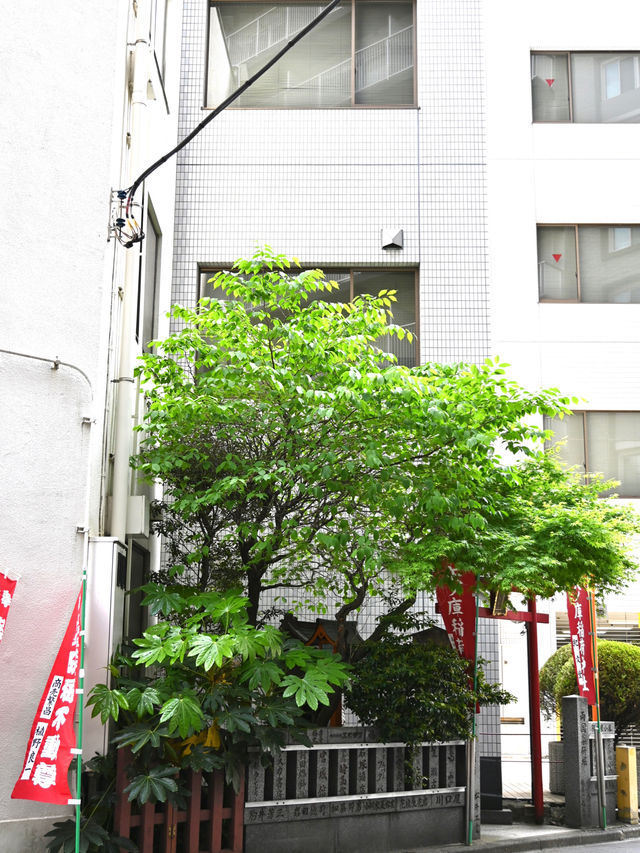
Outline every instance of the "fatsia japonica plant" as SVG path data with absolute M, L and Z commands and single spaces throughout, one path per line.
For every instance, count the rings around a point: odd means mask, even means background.
M 248 601 L 236 590 L 203 592 L 148 583 L 144 603 L 162 618 L 134 642 L 138 649 L 111 667 L 111 683 L 94 686 L 88 702 L 104 724 L 112 718 L 116 731 L 114 741 L 118 747 L 130 747 L 133 758 L 129 771 L 129 798 L 141 802 L 183 798 L 176 777 L 176 768 L 199 770 L 224 769 L 227 780 L 237 785 L 250 747 L 258 747 L 265 755 L 276 751 L 284 744 L 285 732 L 305 743 L 310 743 L 305 734 L 305 714 L 329 703 L 329 695 L 348 681 L 348 666 L 332 653 L 304 645 L 289 638 L 273 626 L 254 627 L 247 622 Z

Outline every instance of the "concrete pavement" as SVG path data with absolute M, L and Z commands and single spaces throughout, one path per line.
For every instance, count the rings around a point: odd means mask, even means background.
M 605 830 L 597 829 L 572 829 L 555 826 L 522 823 L 505 826 L 483 826 L 482 838 L 474 841 L 470 847 L 459 843 L 443 846 L 426 846 L 418 848 L 403 849 L 397 853 L 458 853 L 469 852 L 474 850 L 486 853 L 526 853 L 532 851 L 590 847 L 597 844 L 625 841 L 629 842 L 620 848 L 620 853 L 640 853 L 640 826 L 617 824 Z M 630 843 L 637 838 L 637 847 Z

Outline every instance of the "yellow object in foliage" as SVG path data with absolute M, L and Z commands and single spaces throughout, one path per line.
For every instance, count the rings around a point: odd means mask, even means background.
M 216 749 L 220 747 L 221 743 L 220 734 L 218 725 L 214 722 L 211 726 L 184 740 L 180 744 L 183 750 L 183 755 L 189 755 L 196 744 L 202 744 L 206 747 Z

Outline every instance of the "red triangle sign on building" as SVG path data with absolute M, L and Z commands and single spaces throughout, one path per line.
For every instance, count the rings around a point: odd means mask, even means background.
M 545 78 L 545 80 L 549 87 L 551 87 L 553 84 L 555 80 L 555 78 Z
M 558 263 L 562 256 L 562 254 L 552 254 L 552 256 L 556 263 Z

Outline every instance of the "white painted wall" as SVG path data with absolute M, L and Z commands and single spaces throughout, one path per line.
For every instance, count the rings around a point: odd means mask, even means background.
M 112 0 L 88 6 L 76 0 L 52 5 L 28 0 L 12 9 L 0 32 L 0 82 L 5 120 L 0 136 L 0 181 L 5 202 L 0 220 L 1 322 L 0 333 L 0 434 L 0 527 L 2 538 L 0 569 L 21 574 L 0 648 L 0 847 L 4 853 L 44 850 L 43 836 L 54 818 L 72 810 L 9 798 L 20 771 L 32 721 L 82 580 L 82 536 L 77 530 L 88 516 L 91 537 L 104 537 L 104 513 L 113 412 L 117 403 L 112 381 L 117 374 L 118 328 L 125 249 L 107 240 L 110 189 L 128 186 L 127 163 L 128 98 L 127 79 L 132 4 Z M 167 0 L 167 112 L 156 68 L 150 63 L 150 79 L 158 100 L 149 103 L 149 141 L 146 157 L 149 163 L 175 145 L 182 0 Z M 168 310 L 172 256 L 174 164 L 170 163 L 147 184 L 163 229 L 161 301 Z M 89 637 L 89 668 L 98 669 L 107 664 L 105 649 L 94 659 Z M 101 727 L 94 722 L 86 725 L 96 743 Z M 56 356 L 62 363 L 52 370 Z

